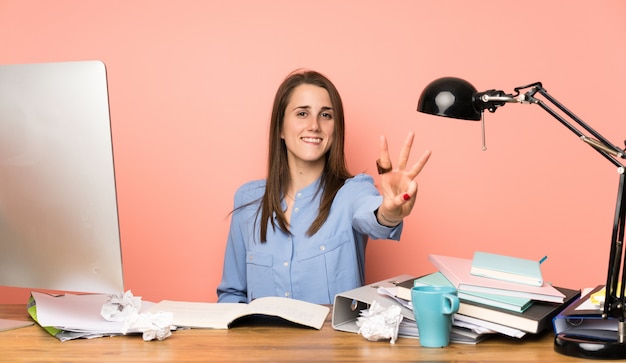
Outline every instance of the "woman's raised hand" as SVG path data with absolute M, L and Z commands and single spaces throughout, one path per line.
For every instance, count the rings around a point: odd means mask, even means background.
M 430 150 L 425 150 L 416 163 L 409 168 L 408 162 L 415 134 L 410 131 L 401 149 L 397 164 L 392 166 L 387 141 L 385 136 L 380 136 L 380 158 L 376 161 L 379 175 L 381 175 L 380 190 L 383 197 L 383 202 L 379 208 L 377 217 L 380 222 L 385 225 L 396 225 L 400 223 L 402 219 L 410 214 L 414 206 L 418 189 L 418 185 L 415 179 L 426 164 L 431 154 Z

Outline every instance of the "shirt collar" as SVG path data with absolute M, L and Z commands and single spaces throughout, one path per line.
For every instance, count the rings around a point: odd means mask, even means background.
M 300 194 L 300 198 L 305 198 L 309 199 L 313 197 L 318 190 L 319 186 L 321 182 L 321 177 L 320 177 L 310 184 L 304 188 L 296 192 L 296 194 Z

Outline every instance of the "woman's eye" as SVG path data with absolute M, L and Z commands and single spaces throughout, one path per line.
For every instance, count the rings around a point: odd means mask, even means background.
M 308 114 L 304 111 L 301 111 L 297 113 L 297 116 L 300 117 L 304 117 Z
M 334 116 L 330 113 L 325 113 L 327 112 L 323 113 L 322 112 L 321 116 L 326 119 L 332 119 L 333 117 Z

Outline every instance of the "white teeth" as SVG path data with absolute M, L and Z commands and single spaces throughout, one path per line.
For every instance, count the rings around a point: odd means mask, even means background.
M 321 142 L 321 139 L 319 138 L 306 137 L 302 138 L 303 141 L 308 142 L 317 143 Z

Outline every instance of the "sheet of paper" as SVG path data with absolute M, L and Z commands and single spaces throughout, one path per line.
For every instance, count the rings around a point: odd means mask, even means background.
M 106 321 L 100 314 L 101 308 L 109 299 L 109 295 L 97 294 L 90 294 L 82 295 L 66 294 L 58 297 L 47 294 L 36 292 L 31 292 L 35 299 L 37 308 L 37 319 L 40 325 L 45 326 L 51 326 L 63 329 L 77 331 L 108 333 L 120 333 L 123 327 L 123 323 Z M 143 300 L 140 312 L 146 311 L 154 304 Z

